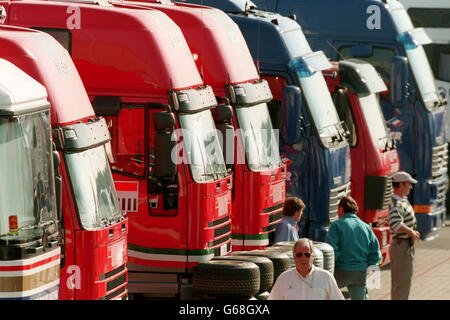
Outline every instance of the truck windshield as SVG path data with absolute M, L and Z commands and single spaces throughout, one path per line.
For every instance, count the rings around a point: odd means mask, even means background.
M 278 168 L 282 162 L 279 154 L 278 141 L 278 130 L 273 129 L 267 105 L 266 102 L 249 107 L 237 107 L 235 110 L 240 129 L 240 134 L 244 145 L 245 155 L 249 169 L 253 171 L 263 171 Z
M 434 77 L 424 50 L 421 44 L 427 44 L 432 42 L 422 29 L 415 29 L 409 16 L 402 6 L 392 10 L 392 14 L 393 20 L 397 28 L 399 34 L 398 39 L 402 44 L 405 50 L 412 71 L 416 80 L 418 88 L 423 98 L 425 107 L 430 111 L 432 111 L 429 106 L 434 106 L 434 102 L 439 101 L 438 93 Z
M 310 113 L 317 129 L 319 136 L 323 138 L 338 135 L 338 125 L 340 122 L 339 117 L 337 113 L 323 76 L 321 72 L 315 72 L 312 76 L 306 77 L 299 77 L 300 85 L 306 100 L 308 104 Z
M 369 132 L 374 144 L 378 148 L 384 149 L 389 139 L 388 130 L 386 126 L 379 102 L 378 97 L 374 92 L 370 94 L 358 94 L 358 98 L 369 130 Z
M 79 217 L 82 227 L 88 230 L 100 229 L 118 221 L 122 218 L 122 213 L 120 209 L 109 165 L 107 159 L 105 150 L 103 145 L 80 152 L 72 153 L 65 152 L 64 154 L 78 210 Z
M 51 140 L 49 112 L 41 112 L 30 115 L 26 115 L 13 118 L 0 118 L 0 243 L 24 243 L 35 240 L 42 236 L 42 228 L 35 228 L 40 224 L 57 219 L 54 192 L 54 179 L 51 158 Z
M 292 57 L 299 57 L 311 52 L 311 49 L 308 42 L 301 29 L 302 28 L 293 29 L 280 33 Z
M 432 102 L 439 101 L 438 93 L 434 78 L 428 61 L 424 50 L 422 46 L 418 46 L 413 49 L 406 49 L 406 53 L 413 73 L 415 77 L 419 90 L 423 98 L 424 102 L 430 102 L 432 103 L 425 103 L 426 108 L 427 107 L 434 104 Z M 433 111 L 430 108 L 429 111 Z
M 197 182 L 208 182 L 223 178 L 227 176 L 227 172 L 221 148 L 211 113 L 208 109 L 194 114 L 179 114 L 179 119 L 182 130 L 183 141 L 186 154 L 187 161 L 189 165 L 193 179 Z

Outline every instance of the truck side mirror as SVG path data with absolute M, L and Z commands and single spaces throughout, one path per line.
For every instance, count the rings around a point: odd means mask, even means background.
M 233 111 L 231 106 L 228 104 L 220 104 L 215 107 L 216 108 L 211 109 L 212 115 L 215 122 L 216 123 L 220 123 L 224 122 L 231 121 L 233 115 Z
M 304 131 L 304 120 L 302 116 L 302 112 L 301 108 L 302 104 L 302 96 L 300 88 L 296 86 L 285 86 L 282 91 L 282 115 L 283 119 L 282 136 L 285 143 L 290 144 L 294 144 L 299 142 L 301 138 Z
M 120 97 L 112 96 L 95 96 L 92 102 L 92 105 L 96 114 L 98 115 L 105 116 L 115 116 L 119 115 L 121 106 L 121 101 Z
M 231 168 L 234 163 L 234 127 L 230 124 L 232 120 L 233 112 L 232 107 L 228 104 L 220 104 L 211 110 L 213 118 L 215 122 L 217 130 L 219 130 L 221 134 L 222 149 L 227 168 Z
M 164 178 L 171 179 L 176 176 L 177 172 L 176 163 L 172 162 L 171 154 L 177 143 L 176 139 L 172 139 L 173 130 L 175 123 L 175 119 L 173 113 L 169 112 L 159 112 L 153 114 L 153 121 L 154 127 L 157 132 L 155 134 L 155 163 L 152 174 L 154 178 Z
M 406 57 L 396 56 L 392 58 L 391 64 L 390 91 L 391 103 L 393 107 L 400 107 L 408 103 L 408 80 L 409 70 L 408 61 Z
M 369 57 L 372 56 L 373 52 L 373 50 L 372 46 L 366 45 L 359 45 L 355 46 L 352 46 L 350 49 L 350 53 L 352 57 L 359 58 Z

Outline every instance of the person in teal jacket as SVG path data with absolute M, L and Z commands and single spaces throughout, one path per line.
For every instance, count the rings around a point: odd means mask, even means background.
M 359 209 L 355 200 L 349 196 L 345 196 L 339 201 L 338 214 L 340 219 L 332 223 L 327 234 L 326 241 L 333 247 L 335 255 L 335 270 L 334 275 L 339 288 L 347 287 L 351 300 L 368 300 L 366 281 L 367 275 L 367 270 L 369 266 L 377 266 L 382 258 L 378 241 L 370 226 L 361 220 L 356 214 Z

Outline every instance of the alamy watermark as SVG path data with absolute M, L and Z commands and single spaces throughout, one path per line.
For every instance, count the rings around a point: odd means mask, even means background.
M 80 7 L 78 6 L 68 6 L 66 12 L 69 16 L 66 21 L 66 25 L 69 30 L 77 29 L 81 29 L 81 16 Z
M 377 29 L 377 30 L 381 29 L 381 11 L 379 6 L 375 5 L 369 5 L 371 6 L 367 7 L 366 13 L 371 15 L 367 18 L 366 23 L 366 25 L 369 30 L 372 30 Z
M 66 282 L 66 285 L 69 290 L 77 289 L 77 290 L 81 289 L 81 270 L 79 266 L 75 265 L 71 265 L 67 267 L 66 273 L 69 275 Z
M 205 159 L 219 159 L 223 156 L 226 164 L 243 164 L 256 165 L 279 157 L 279 129 L 252 129 L 247 130 L 241 129 L 227 129 L 223 132 L 217 129 L 212 129 L 204 131 L 198 130 L 178 129 L 174 130 L 171 136 L 171 141 L 177 141 L 176 145 L 171 151 L 171 159 L 174 164 L 200 164 L 204 163 Z M 233 147 L 234 143 L 238 144 L 237 148 Z M 237 150 L 236 155 L 234 153 L 235 148 Z M 225 155 L 223 151 L 225 147 Z

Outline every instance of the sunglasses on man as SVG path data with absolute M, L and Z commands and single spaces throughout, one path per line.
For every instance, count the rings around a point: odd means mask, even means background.
M 296 257 L 299 258 L 303 257 L 302 256 L 303 254 L 306 258 L 310 258 L 311 257 L 311 253 L 307 252 L 303 253 L 302 252 L 298 252 L 297 254 L 296 252 Z

